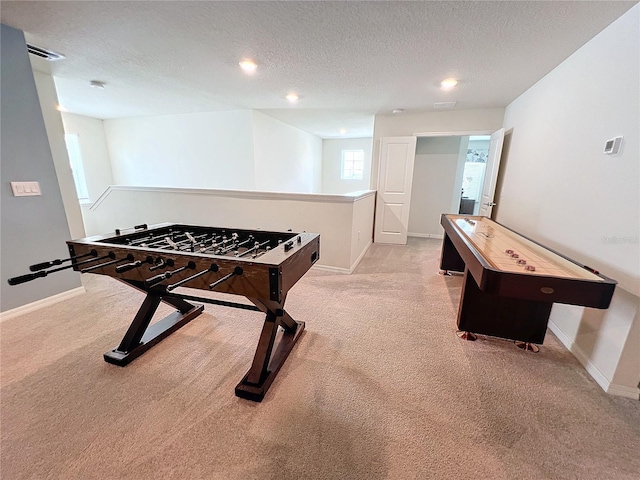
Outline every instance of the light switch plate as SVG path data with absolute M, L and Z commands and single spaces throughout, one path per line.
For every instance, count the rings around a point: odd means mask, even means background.
M 12 190 L 14 196 L 40 196 L 41 194 L 39 182 L 35 181 L 30 181 L 26 182 L 10 182 Z

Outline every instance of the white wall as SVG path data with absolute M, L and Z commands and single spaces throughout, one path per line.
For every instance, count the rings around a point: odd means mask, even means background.
M 559 338 L 571 349 L 604 388 L 637 396 L 637 384 L 640 379 L 640 362 L 628 361 L 628 355 L 637 355 L 640 344 L 631 349 L 625 344 L 632 332 L 636 332 L 640 305 L 640 109 L 640 65 L 638 52 L 640 47 L 640 6 L 635 6 L 508 106 L 505 112 L 504 126 L 511 134 L 509 148 L 503 161 L 503 176 L 496 215 L 498 221 L 619 281 L 611 308 L 605 311 L 558 305 L 553 308 L 550 325 Z M 609 156 L 602 154 L 605 140 L 624 134 L 624 144 L 619 155 Z M 611 385 L 614 377 L 626 383 Z
M 349 264 L 349 271 L 352 272 L 366 252 L 371 244 L 373 239 L 373 226 L 375 203 L 375 195 L 373 194 L 357 198 L 353 205 L 351 229 L 351 252 Z
M 80 205 L 85 232 L 96 232 L 95 218 L 90 211 L 90 207 L 108 187 L 114 183 L 109 153 L 104 128 L 104 124 L 102 120 L 69 113 L 62 113 L 62 117 L 65 133 L 78 134 L 79 142 L 89 197 L 91 203 Z M 79 238 L 85 235 L 73 237 Z
M 171 222 L 220 227 L 282 231 L 288 230 L 313 232 L 321 235 L 320 259 L 317 264 L 335 270 L 347 273 L 353 269 L 370 244 L 372 236 L 373 209 L 375 196 L 373 190 L 355 195 L 332 195 L 301 193 L 288 193 L 177 188 L 131 187 L 118 186 L 110 187 L 91 209 L 96 232 L 88 232 L 89 236 L 145 223 L 150 224 Z
M 322 193 L 346 193 L 369 189 L 370 185 L 372 147 L 373 141 L 371 137 L 366 138 L 340 139 L 327 139 L 323 140 L 322 162 Z M 345 180 L 341 179 L 342 158 L 342 150 L 364 150 L 364 166 L 363 179 L 359 180 Z
M 114 182 L 124 185 L 161 186 L 235 189 L 254 189 L 253 129 L 251 110 L 176 115 L 171 115 L 104 120 L 104 125 L 109 150 Z
M 492 132 L 501 128 L 504 114 L 504 108 L 495 108 L 491 109 L 407 112 L 397 115 L 376 115 L 374 121 L 374 130 L 371 181 L 370 188 L 375 189 L 377 184 L 379 156 L 379 141 L 381 137 L 413 135 L 417 133 L 484 132 Z
M 464 163 L 464 157 L 461 158 L 460 151 L 462 137 L 456 136 L 446 137 L 422 137 L 417 139 L 413 178 L 408 230 L 410 236 L 442 237 L 442 229 L 440 222 L 441 213 L 457 213 L 460 202 L 460 188 L 458 178 L 459 165 Z M 454 196 L 456 200 L 452 206 L 452 200 Z
M 105 120 L 104 125 L 115 185 L 128 185 L 301 192 L 320 192 L 321 185 L 322 139 L 256 111 L 232 111 Z
M 322 139 L 317 137 L 257 111 L 252 111 L 253 127 L 253 141 L 255 180 L 255 189 L 261 191 L 288 192 L 321 192 Z
M 65 213 L 72 238 L 81 238 L 85 236 L 85 231 L 81 212 L 64 137 L 64 128 L 60 113 L 57 109 L 58 103 L 57 93 L 53 77 L 49 74 L 34 70 L 33 74 L 49 143 L 64 206 Z
M 65 133 L 78 135 L 84 170 L 90 201 L 94 202 L 108 186 L 114 184 L 110 159 L 104 129 L 104 124 L 102 120 L 69 113 L 62 113 L 62 117 Z
M 616 278 L 622 287 L 640 296 L 640 247 L 638 243 L 640 210 L 640 172 L 639 149 L 640 113 L 638 41 L 638 6 L 634 8 L 584 46 L 510 105 L 505 113 L 505 128 L 513 131 L 504 174 L 504 181 L 497 214 L 511 226 L 526 233 L 536 234 L 537 239 L 567 248 L 586 263 Z M 615 156 L 603 155 L 604 141 L 618 135 L 625 135 L 622 152 Z
M 633 386 L 638 379 L 637 373 L 640 362 L 640 330 L 640 309 L 636 309 L 636 314 L 626 339 L 613 379 L 612 385 Z M 628 388 L 629 396 L 633 395 L 634 387 Z M 619 393 L 624 395 L 624 391 Z

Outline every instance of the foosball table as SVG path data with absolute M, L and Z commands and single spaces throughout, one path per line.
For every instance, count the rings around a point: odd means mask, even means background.
M 305 232 L 299 233 L 232 229 L 165 223 L 151 226 L 142 225 L 126 230 L 117 230 L 112 234 L 95 236 L 67 242 L 70 257 L 45 262 L 29 267 L 32 273 L 9 279 L 9 285 L 17 285 L 69 268 L 80 272 L 108 275 L 145 293 L 146 297 L 119 345 L 104 354 L 105 362 L 124 367 L 140 355 L 202 313 L 204 306 L 193 301 L 264 312 L 266 316 L 250 369 L 235 388 L 236 396 L 260 402 L 304 329 L 304 322 L 294 320 L 284 309 L 287 293 L 319 258 L 319 235 Z M 245 296 L 252 304 L 243 304 L 187 294 L 181 287 Z M 151 325 L 152 318 L 161 302 L 174 306 L 177 311 Z

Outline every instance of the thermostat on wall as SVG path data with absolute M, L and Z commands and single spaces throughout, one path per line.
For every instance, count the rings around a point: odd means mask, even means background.
M 619 136 L 612 139 L 606 141 L 603 154 L 614 154 L 618 153 L 623 137 Z

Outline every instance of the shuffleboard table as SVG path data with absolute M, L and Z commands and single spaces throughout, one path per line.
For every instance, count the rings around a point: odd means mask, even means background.
M 457 318 L 458 336 L 470 340 L 476 340 L 474 333 L 514 340 L 519 347 L 538 352 L 536 345 L 543 343 L 553 302 L 604 309 L 608 308 L 617 282 L 496 222 L 486 217 L 443 214 L 440 220 L 445 233 L 442 250 L 440 267 L 443 273 L 464 272 L 463 288 Z

